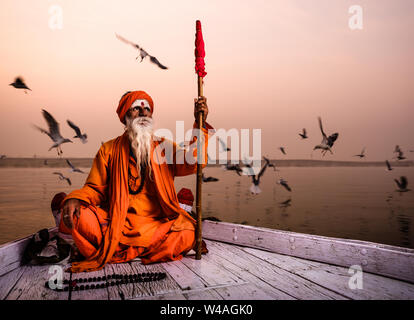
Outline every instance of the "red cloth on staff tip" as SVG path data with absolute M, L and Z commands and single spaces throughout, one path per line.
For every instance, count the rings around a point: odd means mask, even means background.
M 197 74 L 201 77 L 203 77 L 207 74 L 205 71 L 205 66 L 204 59 L 205 55 L 204 44 L 201 27 L 201 23 L 198 19 L 196 22 L 196 26 L 195 53 L 195 70 Z

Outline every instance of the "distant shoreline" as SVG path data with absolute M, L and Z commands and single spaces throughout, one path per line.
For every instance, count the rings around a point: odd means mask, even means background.
M 385 167 L 385 161 L 367 161 L 363 160 L 359 161 L 343 161 L 321 160 L 310 160 L 298 159 L 282 160 L 276 159 L 278 160 L 269 160 L 278 167 Z M 0 168 L 14 167 L 19 168 L 48 168 L 68 167 L 65 158 L 60 159 L 54 158 L 4 158 L 0 160 Z M 93 158 L 69 158 L 73 165 L 84 168 L 90 168 L 93 162 Z M 410 160 L 403 161 L 390 161 L 391 166 L 396 167 L 410 167 L 414 166 L 414 161 Z M 219 167 L 223 164 L 209 164 L 208 167 Z

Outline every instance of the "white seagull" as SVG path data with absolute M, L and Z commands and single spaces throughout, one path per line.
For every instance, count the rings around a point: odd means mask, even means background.
M 286 208 L 290 206 L 291 206 L 291 201 L 292 199 L 290 198 L 284 201 L 279 203 L 280 206 L 278 207 L 282 208 Z
M 404 154 L 402 150 L 399 146 L 400 145 L 396 145 L 394 152 L 394 153 L 398 153 L 398 157 L 397 155 L 396 159 L 401 160 L 403 160 L 407 158 L 403 156 L 405 155 Z
M 407 189 L 408 181 L 406 177 L 405 176 L 401 176 L 400 179 L 400 181 L 396 179 L 394 179 L 399 189 L 396 191 L 401 192 L 406 192 L 411 190 L 409 189 Z
M 219 136 L 218 139 L 220 143 L 221 148 L 219 148 L 219 152 L 224 152 L 231 151 L 231 149 L 227 147 L 225 142 L 221 139 L 220 138 Z
M 283 179 L 281 177 L 278 182 L 278 184 L 282 185 L 287 190 L 290 192 L 292 191 L 288 184 L 286 183 L 288 182 Z
M 387 166 L 387 171 L 389 171 L 393 170 L 393 169 L 390 164 L 388 160 L 385 161 Z
M 334 143 L 337 139 L 339 134 L 337 133 L 335 133 L 331 135 L 328 137 L 323 130 L 321 117 L 318 117 L 319 125 L 323 138 L 321 144 L 315 146 L 313 150 L 320 149 L 322 150 L 323 157 L 325 155 L 327 151 L 330 151 L 332 155 L 333 153 L 331 149 L 332 148 Z
M 241 176 L 240 172 L 243 172 L 242 168 L 238 165 L 240 164 L 231 164 L 231 161 L 229 161 L 224 165 L 222 166 L 223 170 L 232 171 L 236 171 L 236 173 L 240 176 Z
M 353 155 L 356 157 L 364 158 L 365 156 L 365 149 L 367 148 L 364 147 L 361 152 L 360 154 Z
M 276 168 L 275 164 L 270 163 L 270 160 L 267 158 L 263 156 L 263 159 L 267 162 L 269 167 L 273 167 L 274 171 L 280 171 Z
M 303 138 L 301 139 L 307 139 L 308 138 L 306 128 L 303 128 L 302 131 L 303 132 L 298 134 Z
M 42 108 L 42 113 L 48 125 L 50 131 L 46 131 L 46 130 L 35 125 L 33 126 L 37 129 L 43 133 L 47 134 L 53 141 L 54 143 L 49 149 L 49 151 L 54 148 L 57 148 L 58 155 L 62 154 L 63 152 L 61 149 L 61 144 L 69 142 L 73 142 L 69 139 L 65 138 L 64 139 L 60 133 L 59 126 L 58 122 L 56 121 L 50 113 L 43 109 Z
M 81 131 L 78 126 L 75 125 L 72 121 L 68 120 L 67 121 L 68 125 L 74 130 L 76 134 L 73 138 L 79 138 L 81 140 L 83 144 L 87 143 L 87 134 L 82 134 Z
M 141 62 L 142 62 L 144 58 L 148 56 L 149 57 L 151 62 L 157 65 L 159 68 L 164 69 L 168 69 L 168 68 L 160 63 L 156 57 L 150 55 L 141 47 L 137 44 L 134 43 L 128 40 L 117 34 L 116 35 L 117 38 L 125 43 L 132 45 L 134 47 L 139 50 L 139 55 L 136 59 L 139 57 L 141 57 Z
M 254 194 L 258 194 L 262 191 L 259 186 L 261 177 L 264 173 L 266 169 L 269 164 L 270 163 L 266 161 L 265 165 L 262 167 L 258 175 L 257 174 L 257 178 L 255 174 L 251 175 L 252 179 L 252 184 L 250 188 L 251 193 Z
M 69 159 L 66 159 L 67 164 L 71 167 L 71 170 L 69 171 L 74 172 L 85 173 L 85 172 L 77 168 L 71 163 Z
M 58 175 L 60 180 L 66 180 L 70 186 L 72 184 L 70 179 L 64 176 L 62 173 L 58 172 L 54 172 L 52 173 Z
M 203 172 L 202 177 L 202 181 L 205 182 L 214 182 L 219 181 L 219 179 L 214 177 L 205 177 Z

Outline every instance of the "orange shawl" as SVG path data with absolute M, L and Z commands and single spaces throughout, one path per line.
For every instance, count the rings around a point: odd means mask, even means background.
M 113 140 L 111 156 L 108 165 L 109 177 L 108 175 L 109 185 L 94 186 L 95 190 L 102 194 L 108 193 L 109 212 L 111 220 L 102 242 L 95 255 L 84 261 L 72 263 L 71 272 L 95 271 L 103 268 L 105 264 L 109 262 L 117 248 L 125 221 L 129 204 L 128 178 L 128 166 L 130 151 L 130 145 L 128 137 L 126 133 Z M 174 181 L 174 172 L 171 172 L 168 164 L 155 160 L 163 156 L 161 149 L 156 147 L 161 142 L 154 142 L 151 154 L 151 167 L 157 192 L 158 199 L 163 211 L 169 220 L 175 220 L 170 228 L 166 231 L 194 230 L 196 222 L 187 212 L 180 207 L 175 190 Z M 86 201 L 84 193 L 82 189 L 71 192 L 65 199 L 75 198 Z M 208 137 L 207 130 L 203 130 L 206 138 L 204 148 L 205 163 L 203 166 L 207 163 L 207 153 Z M 207 124 L 207 128 L 213 128 Z

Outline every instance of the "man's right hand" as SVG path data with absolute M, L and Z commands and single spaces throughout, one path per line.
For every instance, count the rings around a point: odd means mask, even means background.
M 70 229 L 74 228 L 73 227 L 73 217 L 74 213 L 79 219 L 80 209 L 81 202 L 77 199 L 70 199 L 65 202 L 65 203 L 62 210 L 62 217 L 64 224 Z

